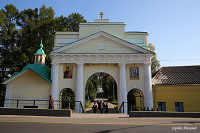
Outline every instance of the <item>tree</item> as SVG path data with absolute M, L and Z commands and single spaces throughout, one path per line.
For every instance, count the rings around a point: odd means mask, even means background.
M 15 6 L 11 4 L 12 5 L 6 5 L 5 8 L 0 11 L 1 16 L 2 16 L 0 20 L 0 58 L 1 58 L 0 61 L 1 79 L 1 83 L 2 82 L 7 78 L 8 74 L 9 71 L 13 71 L 13 70 L 15 67 L 16 66 L 12 64 L 15 62 L 15 57 L 17 49 L 16 46 L 17 40 L 17 36 L 18 32 L 16 28 L 16 18 L 18 15 L 18 10 Z
M 94 100 L 94 98 L 96 98 L 97 93 L 97 89 L 98 87 L 102 88 L 104 92 L 104 96 L 110 100 L 111 101 L 116 100 L 117 98 L 117 85 L 114 79 L 113 78 L 113 77 L 106 73 L 96 73 L 92 75 L 87 81 L 85 91 L 86 91 L 85 98 L 88 102 L 90 100 Z
M 99 83 L 99 78 L 98 80 L 99 74 L 97 73 L 95 74 L 94 74 L 90 77 L 89 78 L 86 83 L 85 92 L 86 92 L 85 97 L 85 98 L 87 101 L 94 100 L 96 97 L 97 90 Z
M 19 44 L 21 52 L 21 60 L 19 60 L 18 64 L 22 66 L 19 68 L 21 68 L 28 64 L 33 63 L 34 63 L 34 54 L 39 47 L 39 45 L 42 38 L 42 40 L 44 45 L 44 49 L 47 55 L 46 59 L 46 63 L 49 67 L 50 65 L 50 60 L 49 53 L 51 52 L 54 42 L 54 31 L 55 33 L 54 26 L 54 14 L 55 14 L 52 8 L 51 7 L 47 8 L 46 7 L 44 4 L 39 10 L 36 7 L 33 11 L 33 9 L 29 9 L 21 11 L 19 16 L 18 19 L 18 24 L 21 28 L 22 26 Z
M 9 73 L 15 68 L 15 65 L 13 64 L 15 61 L 15 57 L 17 50 L 16 46 L 17 40 L 17 32 L 18 34 L 16 27 L 16 18 L 18 14 L 18 11 L 15 6 L 11 4 L 12 5 L 6 5 L 4 9 L 0 10 L 0 101 L 0 106 L 3 106 L 4 101 L 1 100 L 2 99 L 4 99 L 5 95 L 5 86 L 1 83 L 4 81 L 8 78 Z
M 56 31 L 78 31 L 78 26 L 80 22 L 87 22 L 81 14 L 75 13 L 70 14 L 68 17 L 61 16 L 55 18 L 55 14 L 52 7 L 47 8 L 44 4 L 39 10 L 38 8 L 32 9 L 26 9 L 20 12 L 18 10 L 14 5 L 10 4 L 5 6 L 4 9 L 0 9 L 0 82 L 1 86 L 0 90 L 2 90 L 2 83 L 7 79 L 9 74 L 13 74 L 14 72 L 19 71 L 28 64 L 34 63 L 34 54 L 39 47 L 40 42 L 41 38 L 44 46 L 43 48 L 47 56 L 46 59 L 46 65 L 51 66 L 51 60 L 49 54 L 52 50 L 54 43 L 54 35 Z
M 153 76 L 160 67 L 160 63 L 157 59 L 156 54 L 152 56 L 151 62 L 151 64 L 152 62 L 151 67 L 152 74 Z M 151 51 L 155 52 L 155 46 L 153 44 L 149 43 L 149 46 Z
M 68 30 L 67 27 L 68 23 L 67 25 L 67 17 L 64 17 L 62 14 L 60 17 L 56 17 L 54 21 L 55 29 L 55 31 L 67 31 Z
M 35 51 L 39 48 L 39 46 L 41 39 L 42 39 L 44 47 L 45 48 L 43 48 L 47 56 L 46 59 L 46 63 L 50 68 L 51 66 L 51 60 L 49 54 L 52 50 L 54 43 L 54 35 L 56 31 L 72 31 L 79 30 L 76 28 L 79 28 L 78 25 L 81 22 L 86 22 L 86 21 L 83 16 L 77 13 L 74 13 L 70 14 L 67 18 L 62 15 L 59 17 L 54 17 L 55 14 L 53 9 L 50 7 L 47 8 L 44 4 L 40 9 L 36 8 L 33 10 L 34 9 L 29 9 L 21 11 L 18 17 L 17 25 L 21 27 L 21 29 L 20 40 L 18 44 L 19 44 L 21 57 L 18 63 L 20 71 L 25 65 L 35 62 L 34 61 L 34 55 Z
M 76 33 L 79 29 L 79 23 L 87 22 L 81 14 L 77 13 L 73 13 L 69 15 L 67 19 L 67 30 L 70 31 L 76 31 Z

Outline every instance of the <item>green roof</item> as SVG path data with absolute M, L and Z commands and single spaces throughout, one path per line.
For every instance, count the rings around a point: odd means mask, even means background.
M 14 72 L 12 76 L 13 77 L 14 77 L 20 73 L 21 72 Z
M 37 63 L 39 64 L 30 64 L 25 67 L 19 72 L 15 72 L 12 76 L 11 78 L 12 78 L 29 69 L 31 69 L 33 71 L 45 80 L 50 83 L 51 83 L 51 71 L 49 67 L 45 65 L 41 64 Z
M 37 54 L 44 54 L 45 56 L 44 50 L 42 49 L 38 49 L 36 53 Z
M 36 54 L 41 54 L 45 55 L 45 53 L 43 49 L 42 50 L 43 46 L 42 41 L 41 39 L 40 49 L 37 50 Z

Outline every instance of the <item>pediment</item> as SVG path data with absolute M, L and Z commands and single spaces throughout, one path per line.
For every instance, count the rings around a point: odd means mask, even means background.
M 62 47 L 51 52 L 52 53 L 62 53 L 71 54 L 84 53 L 89 54 L 87 53 L 96 54 L 103 53 L 110 54 L 108 53 L 114 54 L 118 54 L 116 53 L 123 54 L 152 54 L 152 52 L 141 47 L 131 43 L 119 38 L 109 34 L 105 32 L 99 32 L 82 39 L 81 39 L 66 45 Z

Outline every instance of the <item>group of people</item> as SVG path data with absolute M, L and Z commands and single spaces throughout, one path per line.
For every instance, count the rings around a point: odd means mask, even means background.
M 104 101 L 97 101 L 99 102 L 94 102 L 93 107 L 92 106 L 93 113 L 97 113 L 98 109 L 100 113 L 108 113 L 108 103 L 104 103 Z

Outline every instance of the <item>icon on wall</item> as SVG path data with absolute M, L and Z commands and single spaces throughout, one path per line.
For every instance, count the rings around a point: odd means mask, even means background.
M 64 78 L 70 78 L 71 80 L 73 73 L 73 66 L 65 65 L 64 66 Z
M 134 80 L 139 79 L 139 67 L 130 67 L 130 80 Z

